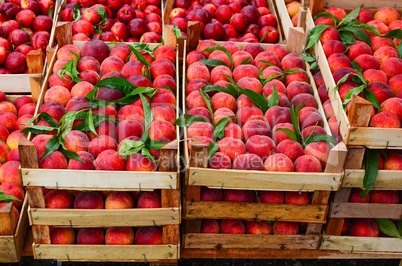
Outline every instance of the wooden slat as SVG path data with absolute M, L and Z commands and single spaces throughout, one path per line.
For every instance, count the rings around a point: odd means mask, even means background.
M 373 189 L 378 190 L 402 190 L 402 171 L 398 170 L 379 170 L 377 177 L 376 182 Z M 344 179 L 343 177 L 342 187 L 357 187 L 364 188 L 363 184 L 364 170 L 346 169 Z
M 360 6 L 366 9 L 375 8 L 377 9 L 381 7 L 387 7 L 402 8 L 402 3 L 398 1 L 390 0 L 379 1 L 377 0 L 359 0 L 351 2 L 352 1 L 344 0 L 312 0 L 311 2 L 325 3 L 325 7 L 329 7 L 334 6 L 346 9 L 353 9 L 357 7 L 358 6 Z M 324 5 L 322 5 L 322 7 L 317 9 L 320 13 L 323 9 Z
M 129 209 L 109 210 L 111 209 L 101 209 L 97 210 L 93 209 L 89 210 L 73 209 L 53 209 L 29 208 L 29 216 L 31 224 L 36 225 L 65 226 L 78 228 L 89 227 L 100 227 L 123 226 L 149 226 L 171 224 L 179 224 L 180 208 L 174 208 Z
M 397 238 L 385 237 L 359 237 L 337 236 L 324 236 L 322 242 L 321 249 L 336 250 L 353 253 L 363 251 L 370 251 L 387 252 L 391 253 L 394 252 L 398 252 L 400 257 L 402 254 L 402 240 Z
M 54 259 L 60 261 L 105 261 L 128 262 L 149 262 L 167 259 L 178 259 L 177 256 L 179 247 L 176 245 L 126 245 L 128 246 L 120 245 L 43 245 L 33 245 L 34 255 L 34 259 Z
M 321 190 L 334 191 L 339 189 L 340 181 L 343 175 L 342 173 L 337 174 L 329 173 L 323 173 L 275 172 L 253 171 L 229 170 L 219 170 L 203 168 L 190 168 L 189 170 L 188 185 L 197 186 L 204 186 L 220 188 L 234 188 L 243 189 L 266 190 L 278 190 L 301 191 L 308 191 Z
M 186 202 L 186 213 L 184 214 L 187 219 L 248 219 L 271 220 L 282 220 L 298 222 L 302 222 L 325 223 L 327 205 L 300 205 L 278 204 L 243 203 L 227 202 L 199 202 Z
M 234 235 L 226 234 L 185 234 L 184 248 L 211 249 L 278 249 L 289 249 L 293 250 L 304 249 L 317 249 L 320 237 L 316 236 L 309 236 L 295 235 L 291 236 L 279 235 L 259 235 L 245 234 L 241 235 L 233 234 Z
M 329 217 L 340 218 L 384 218 L 395 219 L 399 220 L 402 216 L 402 204 L 386 204 L 384 207 L 384 204 L 368 203 L 350 203 L 345 202 L 345 203 L 333 203 L 330 209 Z
M 126 190 L 167 189 L 177 189 L 178 177 L 178 173 L 172 172 L 140 172 L 118 171 L 75 170 L 39 169 L 22 168 L 21 171 L 23 178 L 23 184 L 26 186 L 43 186 L 50 188 L 85 190 Z
M 293 25 L 290 17 L 287 11 L 286 5 L 284 0 L 275 0 L 275 4 L 277 8 L 277 13 L 279 17 L 278 18 L 280 19 L 284 34 L 286 39 L 289 39 L 289 29 L 293 27 Z
M 0 208 L 0 222 L 1 220 L 0 227 L 0 235 L 13 235 L 15 231 L 16 226 L 16 222 L 14 216 L 13 209 L 13 205 L 11 202 L 1 207 Z
M 301 54 L 304 50 L 305 43 L 306 39 L 306 36 L 303 28 L 301 27 L 290 27 L 289 30 L 287 44 L 288 51 L 291 53 L 296 53 Z

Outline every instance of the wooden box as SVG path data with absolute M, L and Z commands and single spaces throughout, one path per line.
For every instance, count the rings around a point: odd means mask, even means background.
M 395 220 L 400 220 L 402 216 L 402 204 L 357 203 L 352 203 L 348 202 L 349 196 L 352 188 L 363 188 L 363 182 L 364 170 L 361 170 L 363 161 L 363 157 L 365 150 L 363 147 L 349 148 L 345 166 L 345 176 L 340 190 L 336 192 L 328 214 L 329 218 L 320 248 L 323 250 L 336 250 L 348 253 L 353 253 L 370 252 L 374 254 L 393 255 L 397 254 L 401 255 L 402 247 L 402 240 L 397 238 L 387 237 L 363 237 L 345 236 L 341 235 L 341 230 L 346 218 L 383 218 Z M 402 172 L 394 170 L 379 170 L 376 183 L 372 189 L 379 190 L 402 190 L 401 183 Z
M 28 208 L 27 198 L 25 196 L 24 202 L 21 208 L 20 212 L 20 216 L 17 224 L 15 224 L 13 213 L 11 208 L 12 204 L 8 204 L 6 208 L 2 208 L 0 212 L 2 227 L 8 225 L 9 223 L 8 230 L 14 232 L 8 235 L 0 235 L 0 263 L 15 263 L 20 261 L 25 241 L 25 239 L 29 223 L 28 222 L 27 210 Z M 4 219 L 10 221 L 8 224 Z
M 336 84 L 331 73 L 321 42 L 318 42 L 314 48 L 317 62 L 323 77 L 330 101 L 339 125 L 340 133 L 346 145 L 362 145 L 370 148 L 383 149 L 400 149 L 402 146 L 402 128 L 382 128 L 368 127 L 368 125 L 372 108 L 372 104 L 362 99 L 357 99 L 355 107 L 350 109 L 348 114 L 344 111 L 341 99 L 338 92 L 334 90 Z M 306 19 L 307 32 L 315 26 L 312 16 L 309 10 Z M 376 1 L 368 1 L 364 7 L 371 6 L 370 3 L 374 3 Z M 334 1 L 338 7 L 343 7 L 343 6 Z M 353 6 L 356 7 L 358 3 L 353 3 Z M 351 3 L 350 5 L 345 5 L 345 7 L 351 7 Z M 386 2 L 382 1 L 380 6 Z M 374 8 L 379 6 L 373 4 Z M 338 1 L 343 3 L 347 1 Z
M 237 258 L 269 258 L 275 250 L 318 250 L 321 234 L 321 227 L 325 223 L 328 209 L 328 201 L 331 191 L 339 190 L 343 174 L 343 167 L 346 156 L 346 146 L 341 142 L 331 150 L 326 171 L 322 173 L 293 173 L 256 171 L 226 170 L 216 170 L 207 168 L 208 145 L 202 145 L 193 143 L 189 154 L 187 142 L 185 140 L 183 149 L 186 168 L 184 183 L 183 216 L 184 230 L 182 238 L 182 253 L 185 257 L 192 256 L 204 258 L 224 257 Z M 215 234 L 200 234 L 201 219 L 232 219 L 255 220 L 276 220 L 300 222 L 308 223 L 306 234 L 289 236 L 268 235 L 258 236 L 245 234 L 241 235 Z M 200 200 L 200 191 L 202 186 L 211 188 L 252 190 L 301 191 L 313 192 L 312 204 L 304 205 L 270 204 L 230 202 L 217 201 L 213 202 Z M 186 64 L 184 59 L 183 76 L 186 77 Z M 183 78 L 183 96 L 187 83 Z M 319 102 L 318 94 L 314 88 L 316 100 Z M 318 108 L 324 118 L 322 105 Z M 289 50 L 292 51 L 292 44 L 288 43 Z M 183 98 L 183 110 L 186 110 L 185 102 Z M 187 134 L 185 129 L 183 138 L 187 139 Z M 238 43 L 240 47 L 244 47 L 245 43 Z
M 33 253 L 35 259 L 55 259 L 61 261 L 119 261 L 142 262 L 177 262 L 180 248 L 179 233 L 179 225 L 181 221 L 180 182 L 179 150 L 177 140 L 166 145 L 160 151 L 160 159 L 159 172 L 102 171 L 90 170 L 39 169 L 37 155 L 35 147 L 29 140 L 23 139 L 19 145 L 22 166 L 21 171 L 29 198 L 28 214 L 33 234 Z M 45 208 L 44 198 L 42 187 L 53 189 L 96 191 L 147 191 L 161 189 L 162 207 L 153 209 L 93 210 L 64 209 L 62 210 Z M 155 226 L 163 226 L 163 243 L 159 245 L 131 245 L 127 246 L 93 245 L 52 245 L 50 240 L 49 226 L 63 226 L 76 228 L 126 226 L 134 227 L 141 226 Z M 57 32 L 66 38 L 58 38 L 59 47 L 64 43 L 71 43 L 71 35 L 64 33 L 71 29 L 71 24 L 62 24 Z M 51 73 L 48 72 L 40 94 L 39 104 L 43 103 L 43 98 L 48 86 L 47 81 Z M 55 62 L 58 46 L 54 49 L 49 48 L 48 53 L 53 56 L 50 65 L 50 70 Z M 84 42 L 76 42 L 76 46 L 81 47 Z M 180 130 L 176 127 L 177 138 Z M 176 74 L 178 78 L 178 68 Z

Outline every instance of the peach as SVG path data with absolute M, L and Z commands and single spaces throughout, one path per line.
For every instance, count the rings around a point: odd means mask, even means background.
M 108 245 L 130 245 L 134 244 L 135 240 L 135 236 L 134 229 L 130 227 L 111 227 L 106 230 L 105 237 L 105 244 Z
M 372 219 L 366 218 L 355 218 L 350 222 L 349 229 L 349 234 L 350 236 L 369 237 L 378 237 L 379 235 L 379 228 L 377 224 Z
M 213 125 L 207 122 L 194 122 L 188 127 L 187 131 L 187 135 L 190 139 L 196 136 L 205 136 L 211 138 L 213 138 L 213 133 L 214 129 Z
M 277 152 L 285 155 L 294 162 L 299 157 L 305 154 L 305 153 L 301 144 L 291 139 L 287 139 L 285 140 L 284 140 L 277 145 Z
M 222 92 L 218 92 L 214 94 L 211 99 L 211 105 L 214 112 L 218 109 L 223 107 L 227 107 L 228 108 L 234 112 L 236 111 L 236 100 L 232 95 Z
M 100 73 L 100 64 L 98 60 L 95 57 L 91 56 L 84 56 L 80 58 L 77 63 L 77 68 L 78 72 L 82 72 L 86 70 L 90 70 Z
M 25 136 L 21 131 L 17 129 L 9 134 L 6 141 L 7 146 L 11 149 L 19 148 L 18 147 L 19 142 L 21 138 L 21 137 Z
M 4 125 L 0 125 L 0 141 L 6 142 L 7 139 L 9 135 L 9 131 L 8 130 Z
M 234 112 L 228 108 L 224 107 L 222 107 L 215 111 L 213 115 L 213 124 L 216 125 L 220 120 L 229 116 L 235 116 Z M 230 120 L 229 119 L 228 123 L 234 123 L 236 122 L 236 118 L 234 118 Z
M 157 226 L 150 226 L 146 227 L 139 227 L 135 235 L 135 243 L 138 245 L 158 245 L 162 244 L 162 239 L 163 227 Z
M 289 157 L 284 154 L 280 153 L 274 153 L 265 159 L 264 163 L 264 167 L 265 171 L 286 172 L 293 172 L 294 170 L 294 165 L 292 161 Z
M 204 107 L 196 107 L 191 109 L 186 113 L 192 116 L 198 116 L 203 117 L 209 121 L 210 123 L 211 121 L 211 116 L 208 109 Z
M 154 120 L 158 120 L 170 122 L 172 124 L 174 124 L 176 119 L 176 113 L 174 109 L 170 106 L 166 105 L 155 105 L 157 106 L 153 106 L 151 110 Z
M 264 221 L 247 221 L 246 224 L 246 233 L 249 234 L 267 235 L 272 234 L 272 230 L 273 231 L 272 227 L 268 222 Z
M 77 83 L 72 87 L 71 92 L 71 97 L 80 96 L 81 96 L 85 97 L 88 93 L 92 91 L 94 87 L 94 85 L 86 81 L 82 81 Z
M 263 87 L 263 92 L 267 97 L 272 94 L 274 87 L 275 87 L 278 93 L 281 93 L 286 94 L 286 86 L 281 81 L 277 79 L 274 79 L 266 83 L 265 84 Z
M 50 240 L 51 244 L 58 244 L 63 245 L 74 244 L 75 242 L 75 236 L 76 238 L 75 232 L 73 228 L 57 227 L 52 227 L 50 230 Z
M 189 110 L 190 109 L 198 107 L 204 107 L 206 108 L 207 106 L 204 100 L 204 99 L 199 91 L 192 91 L 186 98 L 186 106 Z
M 108 149 L 117 150 L 117 144 L 115 139 L 108 135 L 99 135 L 99 136 L 92 139 L 91 140 L 88 145 L 88 152 L 95 158 L 103 151 Z
M 242 154 L 236 157 L 233 162 L 233 169 L 244 170 L 262 170 L 264 169 L 262 160 L 258 155 L 251 153 L 245 153 L 247 154 Z
M 140 61 L 135 61 L 131 60 L 126 63 L 125 63 L 121 69 L 121 71 L 122 75 L 126 78 L 128 78 L 133 75 L 140 75 L 144 74 L 148 75 L 148 69 L 145 65 L 145 64 Z
M 271 136 L 271 129 L 270 125 L 266 122 L 262 120 L 256 119 L 249 119 L 243 126 L 242 128 L 243 136 L 246 141 L 251 137 L 255 135 L 258 135 Z
M 206 57 L 202 52 L 197 50 L 193 50 L 188 53 L 186 57 L 186 62 L 187 66 L 191 65 L 193 63 L 198 61 L 202 59 L 206 59 Z
M 64 144 L 66 148 L 66 149 L 74 152 L 83 151 L 87 151 L 90 140 L 88 136 L 83 132 L 78 130 L 72 130 L 66 135 Z
M 373 55 L 377 58 L 380 64 L 381 65 L 386 59 L 390 57 L 394 57 L 398 58 L 398 52 L 393 47 L 389 46 L 385 46 L 378 48 Z M 379 67 L 374 69 L 380 69 L 380 66 L 377 66 Z
M 223 191 L 223 200 L 227 202 L 254 202 L 254 191 L 250 190 L 227 189 L 226 189 L 224 190 Z
M 323 120 L 320 114 L 316 111 L 305 111 L 307 112 L 303 112 L 299 113 L 299 121 L 301 130 L 302 130 L 307 127 L 312 126 L 323 126 Z
M 220 226 L 218 220 L 213 219 L 207 220 L 203 219 L 202 221 L 201 219 L 201 224 L 200 233 L 207 234 L 216 234 L 220 233 Z
M 175 126 L 173 126 L 170 122 L 158 120 L 153 120 L 149 126 L 149 138 L 153 140 L 157 140 L 161 138 L 164 138 L 169 140 L 172 141 L 176 139 L 176 131 Z
M 8 161 L 3 163 L 0 167 L 0 183 L 14 183 L 19 185 L 22 186 L 22 181 L 20 171 L 20 163 L 17 161 Z
M 374 20 L 378 20 L 382 21 L 385 25 L 389 26 L 393 21 L 402 19 L 400 14 L 395 8 L 387 7 L 381 7 L 383 8 L 379 8 L 374 15 Z
M 254 62 L 253 56 L 248 52 L 243 50 L 244 51 L 236 51 L 236 52 L 232 54 L 233 60 L 233 66 L 234 68 L 242 64 L 253 64 Z
M 321 43 L 324 44 L 330 40 L 340 40 L 340 33 L 336 28 L 332 27 L 327 27 L 322 33 L 319 39 L 320 39 Z
M 281 204 L 284 203 L 284 192 L 282 191 L 258 191 L 258 202 L 263 203 Z
M 335 53 L 342 53 L 346 52 L 346 46 L 339 40 L 329 40 L 323 44 L 323 49 L 325 54 L 327 58 L 331 55 Z
M 370 193 L 363 197 L 361 197 L 361 193 L 363 190 L 359 188 L 352 188 L 349 197 L 348 202 L 357 203 L 369 203 L 370 201 Z
M 275 221 L 273 227 L 273 234 L 276 235 L 295 235 L 299 233 L 299 224 L 296 222 L 279 221 Z
M 381 103 L 382 112 L 383 111 L 388 111 L 394 113 L 402 122 L 402 100 L 401 98 L 393 97 L 391 98 L 390 98 Z
M 0 102 L 0 112 L 2 113 L 9 112 L 15 115 L 17 115 L 17 109 L 14 104 L 8 101 L 4 101 Z
M 302 69 L 298 68 L 295 68 L 291 70 L 293 70 L 296 72 L 290 73 L 285 75 L 285 80 L 284 84 L 287 86 L 293 81 L 303 81 L 309 83 L 309 77 L 306 71 Z
M 188 66 L 187 71 L 186 78 L 187 76 L 187 81 L 190 82 L 198 78 L 205 79 L 203 80 L 209 81 L 210 79 L 210 73 L 207 66 L 204 64 L 200 62 L 194 62 L 194 63 Z
M 373 14 L 367 10 L 363 8 L 360 8 L 360 11 L 358 16 L 357 19 L 358 20 L 361 22 L 366 23 L 371 20 L 373 19 Z
M 393 44 L 391 39 L 383 37 L 378 36 L 374 36 L 370 38 L 372 46 L 371 44 L 371 46 L 374 53 L 375 53 L 375 51 L 382 47 L 387 47 L 385 46 L 392 47 L 393 47 Z
M 302 155 L 296 159 L 294 163 L 295 171 L 296 172 L 322 172 L 322 167 L 321 163 L 316 157 L 309 155 Z
M 221 152 L 217 152 L 213 154 L 209 160 L 208 165 L 209 168 L 216 169 L 231 169 L 232 167 L 232 162 L 230 158 L 225 154 Z M 201 198 L 202 196 L 204 194 L 201 194 Z M 202 199 L 200 200 L 205 200 L 203 199 Z
M 331 148 L 330 144 L 326 142 L 312 142 L 307 145 L 304 149 L 304 153 L 307 155 L 310 155 L 315 157 L 319 160 L 324 170 L 328 160 L 328 159 Z
M 11 149 L 7 155 L 7 161 L 18 161 L 19 163 L 20 159 L 19 152 L 18 148 L 14 149 Z
M 227 67 L 231 67 L 231 61 L 229 57 L 227 56 L 225 52 L 219 50 L 215 50 L 211 52 L 208 57 L 209 60 L 218 60 L 224 63 Z
M 308 204 L 310 200 L 310 193 L 308 192 L 287 191 L 286 191 L 285 196 L 285 204 L 304 205 Z
M 289 54 L 285 55 L 281 61 L 280 65 L 282 70 L 288 70 L 296 68 L 300 68 L 301 69 L 306 70 L 306 64 L 304 60 L 299 54 L 295 53 L 287 53 Z
M 336 7 L 330 7 L 326 9 L 325 8 L 325 13 L 326 12 L 333 14 L 340 22 L 345 16 L 346 18 L 346 11 L 344 9 Z
M 162 74 L 155 78 L 153 82 L 153 87 L 156 88 L 167 88 L 173 91 L 175 91 L 177 90 L 177 86 L 176 82 L 174 78 L 167 74 Z
M 156 165 L 151 159 L 139 153 L 137 153 L 128 157 L 126 161 L 126 171 L 155 171 L 157 166 Z
M 256 78 L 250 77 L 242 77 L 237 81 L 237 85 L 242 88 L 245 89 L 251 90 L 259 94 L 262 94 L 263 90 L 261 82 Z
M 97 127 L 95 127 L 95 132 L 96 130 L 97 135 L 91 132 L 86 133 L 91 140 L 97 136 L 105 135 L 109 135 L 111 137 L 115 139 L 116 138 L 115 127 L 115 123 L 112 121 L 101 121 Z
M 41 156 L 45 151 L 47 142 L 53 137 L 52 135 L 44 134 L 39 134 L 34 137 L 33 137 L 31 142 L 33 143 L 37 151 L 38 156 Z
M 278 94 L 278 106 L 285 107 L 290 107 L 290 102 L 288 98 L 285 94 L 279 93 Z M 267 97 L 268 100 L 270 100 L 272 96 L 273 98 L 273 94 L 272 94 Z
M 125 105 L 121 107 L 117 113 L 118 119 L 119 121 L 126 120 L 135 120 L 141 123 L 141 125 L 144 125 L 144 111 L 142 107 L 140 106 L 129 105 Z
M 95 160 L 94 164 L 96 170 L 112 170 L 116 171 L 125 169 L 125 160 L 120 156 L 116 150 L 108 149 L 103 151 L 99 154 Z
M 274 66 L 279 67 L 280 67 L 280 63 L 281 61 L 277 55 L 274 52 L 266 50 L 266 51 L 260 53 L 255 57 L 254 64 L 258 69 L 263 69 L 267 67 L 271 64 Z
M 240 51 L 240 47 L 239 46 L 236 42 L 230 41 L 225 41 L 227 42 L 222 43 L 222 47 L 226 48 L 233 57 L 234 52 Z
M 226 137 L 218 141 L 218 151 L 221 152 L 229 157 L 232 161 L 238 156 L 242 154 L 246 153 L 246 147 L 244 143 L 241 140 L 230 137 Z
M 378 57 L 376 55 L 377 52 L 381 50 L 382 49 L 380 49 L 375 52 L 374 51 L 374 55 L 363 54 L 356 57 L 355 60 L 362 70 L 363 71 L 370 69 L 374 69 L 379 70 L 380 68 L 380 61 Z
M 118 123 L 116 127 L 116 132 L 117 142 L 121 142 L 124 139 L 130 136 L 134 136 L 141 137 L 144 132 L 144 129 L 140 122 L 136 121 L 138 120 L 130 119 L 132 120 L 123 120 Z
M 100 63 L 109 56 L 110 52 L 110 50 L 106 43 L 100 40 L 93 39 L 93 40 L 87 42 L 82 46 L 81 51 L 81 57 L 90 56 L 92 56 L 96 58 L 99 62 Z
M 388 26 L 384 23 L 382 21 L 373 19 L 366 24 L 374 27 L 378 30 L 381 35 L 385 35 L 389 30 Z M 374 35 L 373 33 L 367 31 L 367 33 L 369 36 L 370 37 Z
M 20 116 L 17 120 L 15 124 L 15 129 L 19 131 L 20 130 L 24 129 L 24 128 L 28 127 L 29 122 L 28 124 L 27 122 L 33 118 L 33 115 L 31 114 L 27 114 Z
M 137 87 L 152 87 L 152 83 L 149 78 L 141 75 L 131 75 L 131 76 L 127 78 L 127 81 L 131 83 L 133 85 Z M 115 72 L 110 72 L 113 73 Z M 159 92 L 159 89 L 158 90 Z
M 133 200 L 131 196 L 128 192 L 122 191 L 113 191 L 106 197 L 105 204 L 105 209 L 123 209 L 134 208 L 134 204 Z
M 272 138 L 273 140 L 276 144 L 277 145 L 281 142 L 286 139 L 290 139 L 290 137 L 284 132 L 279 129 L 287 129 L 293 132 L 294 132 L 294 128 L 292 124 L 287 122 L 283 123 L 277 123 L 272 129 Z
M 105 236 L 104 229 L 102 228 L 80 228 L 77 234 L 77 244 L 86 245 L 101 245 L 105 243 Z
M 348 82 L 352 82 L 354 75 L 352 74 L 358 74 L 357 70 L 354 69 L 349 67 L 341 67 L 333 73 L 333 76 L 335 83 L 338 83 L 340 79 L 342 79 L 345 75 L 349 74 L 348 78 L 345 80 Z
M 204 86 L 208 85 L 210 83 L 207 80 L 199 78 L 196 78 L 188 83 L 186 89 L 185 88 L 186 94 L 186 96 L 190 94 L 191 92 L 201 90 L 205 87 Z
M 388 84 L 391 90 L 393 91 L 394 95 L 398 95 L 402 90 L 402 74 L 399 74 L 392 77 L 388 80 Z
M 352 67 L 351 61 L 345 54 L 341 53 L 334 53 L 327 58 L 330 69 L 333 74 L 336 70 L 337 70 L 343 67 Z
M 18 117 L 12 113 L 8 112 L 4 112 L 6 113 L 0 113 L 0 125 L 2 125 L 10 132 L 14 131 L 15 129 L 15 124 L 18 119 Z
M 18 111 L 18 117 L 19 117 L 25 114 L 29 114 L 34 115 L 36 107 L 36 104 L 34 103 L 28 103 L 21 106 L 21 107 Z
M 67 167 L 67 169 L 86 170 L 93 170 L 95 169 L 94 162 L 94 158 L 89 152 L 85 151 L 78 151 L 77 153 L 83 162 L 78 160 L 72 159 L 69 160 Z
M 389 86 L 385 83 L 381 82 L 375 82 L 370 85 L 369 86 L 369 91 L 370 89 L 380 104 L 386 100 L 392 97 L 393 97 L 393 93 Z
M 372 69 L 368 69 L 363 72 L 363 78 L 368 81 L 368 85 L 370 85 L 375 82 L 381 82 L 388 83 L 388 79 L 386 75 L 382 70 Z
M 231 137 L 239 139 L 243 139 L 243 133 L 241 127 L 237 124 L 233 123 L 229 123 L 225 126 L 224 131 L 224 136 L 227 137 Z
M 223 201 L 223 189 L 216 189 L 205 187 L 201 187 L 200 190 L 200 200 L 203 201 Z M 215 154 L 217 154 L 216 152 Z
M 399 202 L 399 192 L 395 190 L 374 190 L 370 191 L 371 195 L 370 196 L 370 201 L 371 203 L 388 204 L 398 204 Z
M 381 65 L 381 70 L 387 75 L 388 79 L 389 79 L 396 75 L 401 74 L 402 74 L 402 59 L 393 57 L 388 57 Z
M 387 170 L 402 170 L 402 156 L 401 154 L 396 152 L 391 152 L 387 157 L 384 163 L 384 169 Z M 1 171 L 1 167 L 0 169 Z
M 294 81 L 289 84 L 286 89 L 286 94 L 290 102 L 296 95 L 303 93 L 313 94 L 313 90 L 310 84 L 306 82 L 304 82 Z
M 265 114 L 264 116 L 266 120 L 271 128 L 275 126 L 276 124 L 281 123 L 291 123 L 290 110 L 290 108 L 286 107 L 274 106 L 270 108 L 269 108 Z
M 4 182 L 0 184 L 0 190 L 4 192 L 4 194 L 13 196 L 18 199 L 16 200 L 12 200 L 13 206 L 18 209 L 22 206 L 25 194 L 24 190 L 21 185 L 15 183 L 7 182 L 2 181 Z
M 44 196 L 45 204 L 46 208 L 57 209 L 69 209 L 73 208 L 74 200 L 72 194 L 66 190 L 55 189 L 50 191 Z
M 236 105 L 237 109 L 240 109 L 244 107 L 255 107 L 255 105 L 251 99 L 247 96 L 245 94 L 241 94 L 237 99 Z
M 57 52 L 56 57 L 57 55 L 57 59 L 64 58 L 76 59 L 76 55 L 75 54 L 79 55 L 80 53 L 80 51 L 78 47 L 72 44 L 67 44 L 60 47 L 60 48 Z
M 104 207 L 104 201 L 101 194 L 99 192 L 95 191 L 82 191 L 78 193 L 79 194 L 75 197 L 74 204 L 74 209 L 103 209 Z
M 66 112 L 66 110 L 64 106 L 60 103 L 53 100 L 49 100 L 51 101 L 46 102 L 39 108 L 39 112 L 47 112 L 55 121 L 59 121 L 61 118 Z
M 275 54 L 278 58 L 280 62 L 288 53 L 288 51 L 286 47 L 282 45 L 278 44 L 273 44 L 269 46 L 266 49 L 267 52 Z M 247 44 L 246 47 L 243 49 L 246 50 Z M 248 45 L 252 45 L 254 44 L 250 44 Z
M 138 199 L 137 209 L 138 208 L 161 208 L 161 193 L 159 190 L 155 190 L 153 191 L 145 191 L 141 193 Z
M 43 156 L 42 155 L 39 159 L 39 164 L 40 168 L 49 169 L 66 169 L 68 164 L 67 158 L 59 151 L 57 151 L 57 150 L 53 152 L 45 158 L 43 160 Z
M 244 224 L 242 220 L 232 219 L 224 219 L 226 220 L 222 220 L 220 226 L 222 235 L 223 234 L 244 234 L 246 233 L 246 229 Z
M 265 159 L 276 151 L 276 147 L 274 142 L 270 137 L 262 135 L 253 135 L 247 140 L 245 144 L 246 146 L 247 152 L 258 155 L 261 159 Z
M 360 55 L 365 54 L 372 55 L 373 53 L 373 52 L 370 46 L 364 42 L 360 41 L 356 41 L 356 43 L 351 45 L 350 45 L 349 49 L 347 53 L 348 58 L 352 61 L 357 57 Z
M 236 82 L 242 78 L 244 77 L 257 78 L 258 80 L 259 74 L 259 70 L 256 66 L 248 64 L 244 65 L 240 65 L 235 68 L 234 69 L 232 73 L 233 78 L 235 82 Z
M 387 111 L 382 111 L 372 117 L 372 118 L 369 126 L 373 127 L 388 128 L 400 128 L 401 126 L 401 122 L 398 117 L 398 116 L 391 112 Z

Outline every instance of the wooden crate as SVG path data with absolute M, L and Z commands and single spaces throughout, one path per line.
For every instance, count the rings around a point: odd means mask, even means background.
M 28 208 L 27 198 L 25 196 L 24 202 L 20 211 L 20 216 L 18 222 L 19 223 L 15 223 L 13 214 L 12 209 L 12 203 L 8 204 L 5 208 L 1 208 L 0 214 L 1 226 L 1 231 L 10 232 L 4 235 L 0 235 L 0 263 L 14 263 L 20 261 L 22 252 L 29 223 L 28 222 L 27 210 Z
M 206 254 L 215 254 L 211 258 L 224 256 L 229 253 L 238 255 L 229 258 L 248 258 L 242 250 L 252 251 L 254 258 L 267 258 L 272 251 L 281 249 L 298 250 L 318 249 L 321 236 L 321 229 L 326 220 L 330 192 L 338 190 L 340 186 L 343 174 L 343 166 L 346 155 L 346 146 L 341 142 L 332 149 L 325 173 L 288 173 L 257 171 L 221 170 L 207 169 L 208 145 L 192 144 L 191 153 L 189 156 L 187 142 L 184 142 L 184 154 L 186 169 L 184 182 L 184 201 L 183 205 L 184 233 L 182 237 L 183 246 L 181 252 L 204 258 L 210 257 Z M 275 236 L 269 235 L 263 236 L 215 234 L 200 234 L 200 219 L 213 219 L 278 220 L 308 223 L 306 235 L 286 236 Z M 200 193 L 201 185 L 212 188 L 231 189 L 261 190 L 304 191 L 314 192 L 311 204 L 307 205 L 270 204 L 225 202 L 212 202 L 200 201 Z M 293 52 L 296 46 L 288 41 L 288 49 Z M 317 102 L 320 101 L 314 84 L 312 84 Z M 182 77 L 186 77 L 185 59 L 184 64 Z M 183 96 L 186 86 L 186 82 L 183 78 Z M 324 118 L 325 116 L 321 105 L 319 110 Z M 186 131 L 184 131 L 184 139 L 187 139 Z M 328 124 L 324 126 L 329 133 Z M 243 48 L 245 43 L 238 43 Z M 183 98 L 183 106 L 185 106 L 185 99 Z M 256 248 L 259 252 L 254 252 Z
M 35 259 L 54 259 L 62 261 L 125 261 L 148 262 L 176 262 L 179 257 L 179 226 L 181 219 L 179 149 L 177 140 L 166 145 L 160 151 L 160 164 L 158 172 L 101 171 L 91 170 L 71 170 L 39 169 L 35 146 L 27 139 L 23 139 L 19 145 L 22 166 L 21 171 L 29 198 L 28 216 L 32 226 L 33 240 L 33 252 Z M 99 191 L 103 190 L 114 191 L 146 191 L 160 189 L 162 197 L 162 207 L 153 209 L 107 210 L 83 210 L 71 209 L 67 210 L 45 209 L 42 187 L 52 189 L 85 190 Z M 52 245 L 50 241 L 49 226 L 67 226 L 75 228 L 94 227 L 130 226 L 152 226 L 154 225 L 163 226 L 163 245 L 144 245 L 115 246 L 99 245 Z M 58 38 L 58 46 L 71 42 L 71 34 L 66 34 L 71 28 L 71 22 L 59 26 L 57 33 L 64 37 Z M 52 73 L 46 75 L 39 99 L 39 105 L 43 102 L 43 98 L 48 86 L 47 81 Z M 48 49 L 48 54 L 51 55 L 50 70 L 56 60 L 56 54 L 58 47 Z M 76 42 L 77 47 L 81 47 L 84 42 Z M 177 138 L 180 130 L 176 127 Z M 178 78 L 178 68 L 176 74 Z
M 309 7 L 312 14 L 315 15 L 318 13 L 323 11 L 324 7 L 330 7 L 334 6 L 346 9 L 347 10 L 351 10 L 359 6 L 364 8 L 368 10 L 374 10 L 383 7 L 391 7 L 399 9 L 402 8 L 402 4 L 400 1 L 388 0 L 381 1 L 371 0 L 359 0 L 355 1 L 341 0 L 309 0 Z
M 371 103 L 359 97 L 356 98 L 354 106 L 352 107 L 347 115 L 343 108 L 341 99 L 338 92 L 333 90 L 336 85 L 330 70 L 321 42 L 318 42 L 314 48 L 317 62 L 325 82 L 326 89 L 339 125 L 340 133 L 346 145 L 360 145 L 377 149 L 398 149 L 402 148 L 402 128 L 382 128 L 368 127 L 371 111 L 373 107 Z M 314 22 L 309 10 L 306 23 L 308 30 L 314 28 Z
M 351 253 L 370 252 L 378 254 L 397 254 L 402 255 L 402 240 L 396 238 L 386 237 L 363 237 L 341 236 L 342 227 L 346 218 L 382 218 L 399 220 L 402 216 L 402 204 L 355 203 L 349 203 L 348 199 L 352 188 L 363 188 L 362 182 L 365 170 L 361 170 L 365 149 L 361 147 L 350 148 L 346 161 L 345 168 L 345 176 L 342 185 L 342 189 L 336 192 L 328 214 L 329 219 L 320 248 L 324 250 L 336 250 Z M 373 189 L 380 190 L 402 190 L 401 183 L 402 171 L 397 171 L 379 170 L 376 183 Z

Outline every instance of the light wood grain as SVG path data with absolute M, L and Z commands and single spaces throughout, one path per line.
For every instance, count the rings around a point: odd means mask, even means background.
M 329 216 L 331 218 L 386 218 L 399 220 L 402 216 L 402 204 L 389 204 L 367 203 L 351 203 L 346 202 L 342 203 L 335 203 L 331 204 Z
M 284 34 L 285 38 L 288 39 L 289 39 L 289 29 L 294 27 L 293 26 L 293 25 L 290 17 L 287 11 L 287 9 L 284 0 L 275 0 L 275 4 L 277 8 L 278 19 L 279 18 L 280 19 Z
M 142 245 L 108 245 L 42 245 L 33 245 L 34 259 L 54 259 L 60 261 L 105 261 L 128 262 L 149 262 L 167 259 L 172 260 L 178 259 L 178 255 L 179 245 L 148 245 L 150 246 Z
M 332 250 L 336 250 L 353 253 L 356 252 L 367 251 L 390 252 L 388 253 L 398 252 L 400 257 L 402 254 L 402 240 L 397 238 L 385 237 L 359 237 L 337 236 L 323 236 L 322 243 L 320 249 Z
M 402 190 L 402 171 L 398 170 L 379 170 L 378 173 L 375 185 L 374 184 L 374 189 L 379 190 Z M 343 177 L 342 187 L 357 187 L 364 188 L 363 184 L 364 170 L 346 169 L 344 179 Z
M 232 234 L 234 235 L 226 234 L 186 234 L 184 240 L 184 244 L 183 248 L 190 249 L 194 248 L 205 249 L 278 249 L 289 249 L 293 250 L 306 249 L 317 249 L 320 237 L 318 236 L 311 236 L 295 235 L 291 236 L 279 235 L 258 235 L 246 234 L 240 235 Z

